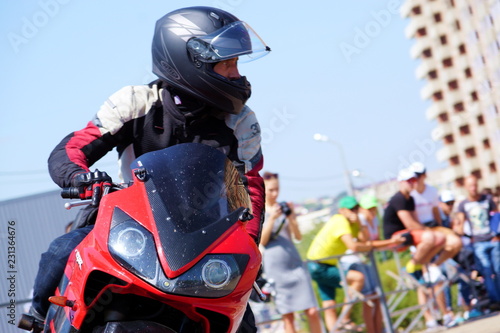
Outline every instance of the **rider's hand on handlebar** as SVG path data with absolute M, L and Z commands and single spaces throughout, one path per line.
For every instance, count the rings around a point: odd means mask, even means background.
M 110 187 L 112 180 L 110 176 L 106 172 L 102 172 L 96 169 L 94 172 L 90 172 L 82 173 L 75 175 L 72 180 L 72 186 L 77 187 L 81 199 L 93 199 L 93 205 L 98 205 L 99 200 L 103 193 L 105 187 Z

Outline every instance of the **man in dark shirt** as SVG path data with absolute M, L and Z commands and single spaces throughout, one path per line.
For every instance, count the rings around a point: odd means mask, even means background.
M 399 190 L 389 201 L 384 213 L 383 224 L 384 238 L 389 239 L 396 233 L 410 233 L 412 240 L 411 245 L 415 245 L 416 251 L 406 266 L 407 272 L 412 273 L 419 269 L 421 265 L 429 263 L 436 254 L 443 249 L 445 241 L 444 235 L 425 228 L 417 219 L 415 211 L 415 203 L 413 197 L 409 194 L 414 187 L 417 181 L 417 175 L 408 169 L 404 169 L 399 172 L 397 179 L 399 183 Z

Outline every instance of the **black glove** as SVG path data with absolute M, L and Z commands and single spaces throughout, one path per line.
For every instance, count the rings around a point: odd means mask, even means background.
M 105 187 L 110 187 L 112 180 L 110 176 L 106 172 L 102 172 L 96 169 L 94 172 L 90 172 L 82 173 L 75 175 L 72 180 L 72 186 L 77 187 L 81 199 L 93 199 L 92 206 L 98 206 L 101 197 L 103 193 Z

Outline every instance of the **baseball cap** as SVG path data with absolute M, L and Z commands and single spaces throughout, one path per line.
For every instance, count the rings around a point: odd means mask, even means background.
M 406 181 L 412 178 L 417 178 L 417 174 L 412 170 L 408 169 L 403 169 L 399 171 L 397 178 L 398 181 Z
M 444 190 L 441 192 L 440 199 L 442 202 L 446 202 L 455 201 L 455 196 L 451 190 Z
M 352 196 L 346 196 L 341 199 L 340 200 L 338 206 L 340 208 L 344 208 L 351 209 L 359 205 L 357 200 Z
M 426 173 L 426 169 L 424 164 L 420 162 L 415 162 L 411 164 L 409 168 L 410 170 L 417 174 L 417 176 L 421 175 Z
M 378 206 L 378 202 L 376 197 L 372 195 L 366 195 L 361 198 L 359 203 L 362 208 L 367 209 L 373 208 Z

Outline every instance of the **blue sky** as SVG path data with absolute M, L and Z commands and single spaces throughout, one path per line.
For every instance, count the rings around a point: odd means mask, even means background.
M 335 195 L 346 188 L 338 146 L 312 140 L 315 132 L 326 135 L 340 144 L 343 149 L 348 169 L 359 169 L 363 176 L 353 179 L 354 186 L 386 180 L 413 161 L 422 161 L 432 170 L 443 166 L 436 161 L 435 152 L 440 146 L 429 139 L 434 125 L 425 119 L 425 110 L 431 104 L 420 99 L 420 89 L 426 82 L 418 81 L 414 74 L 419 62 L 410 57 L 410 48 L 415 41 L 406 39 L 404 31 L 409 21 L 400 17 L 399 8 L 403 1 L 390 0 L 363 2 L 309 0 L 304 2 L 247 0 L 182 1 L 122 1 L 27 0 L 1 2 L 0 9 L 2 117 L 0 124 L 0 201 L 56 189 L 47 172 L 47 159 L 51 151 L 64 136 L 85 126 L 109 95 L 124 86 L 152 82 L 150 47 L 154 25 L 157 19 L 173 9 L 195 5 L 207 5 L 226 9 L 251 25 L 273 51 L 269 55 L 254 62 L 240 65 L 240 72 L 252 82 L 253 92 L 248 104 L 256 113 L 263 131 L 264 169 L 281 174 L 282 199 L 293 201 L 322 196 Z M 94 166 L 116 176 L 116 154 L 114 150 Z

